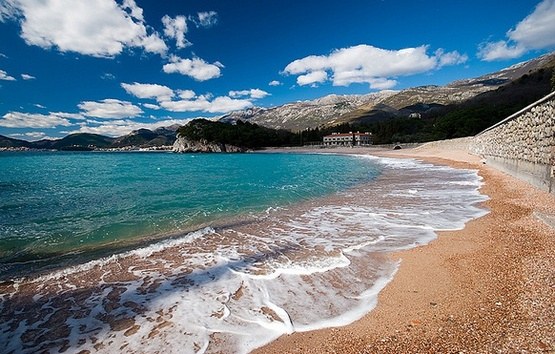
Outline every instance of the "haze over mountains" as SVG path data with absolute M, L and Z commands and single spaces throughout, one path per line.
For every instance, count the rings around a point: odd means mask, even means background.
M 534 101 L 549 92 L 555 63 L 555 52 L 510 67 L 503 70 L 476 78 L 456 81 L 444 86 L 422 86 L 399 91 L 385 91 L 363 95 L 329 95 L 315 100 L 290 103 L 278 107 L 266 108 L 256 107 L 209 119 L 234 124 L 238 119 L 270 128 L 297 131 L 306 129 L 325 128 L 344 123 L 355 124 L 369 123 L 413 116 L 421 118 L 440 117 L 445 114 L 471 107 L 499 107 L 503 114 L 512 113 L 504 111 L 512 108 L 516 105 L 525 105 Z M 31 142 L 0 136 L 0 148 L 23 148 L 71 150 L 102 148 L 155 147 L 172 145 L 175 140 L 178 126 L 171 126 L 154 130 L 140 129 L 117 138 L 85 133 L 71 134 L 61 139 L 51 140 L 47 139 Z

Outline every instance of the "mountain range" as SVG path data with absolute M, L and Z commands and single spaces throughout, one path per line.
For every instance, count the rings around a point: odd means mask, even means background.
M 332 126 L 343 123 L 360 122 L 366 123 L 396 117 L 408 117 L 411 113 L 430 114 L 439 111 L 444 107 L 461 104 L 489 92 L 493 92 L 525 76 L 542 70 L 551 72 L 555 66 L 555 53 L 551 53 L 526 62 L 517 64 L 497 72 L 470 79 L 456 81 L 444 86 L 424 86 L 411 88 L 400 91 L 385 91 L 363 95 L 331 95 L 311 101 L 301 101 L 270 108 L 251 108 L 246 110 L 233 112 L 222 117 L 221 121 L 230 122 L 239 120 L 247 121 L 271 128 L 297 131 L 311 128 Z M 547 86 L 550 86 L 548 77 Z M 546 90 L 542 85 L 541 90 Z
M 477 110 L 485 107 L 496 114 L 489 114 L 488 118 L 472 117 L 473 123 L 480 129 L 540 98 L 552 89 L 555 66 L 555 53 L 551 53 L 523 63 L 517 64 L 497 72 L 470 79 L 456 81 L 444 86 L 421 86 L 398 91 L 384 91 L 362 95 L 330 95 L 310 101 L 300 101 L 269 108 L 254 107 L 244 110 L 232 112 L 223 116 L 209 119 L 221 122 L 234 124 L 239 120 L 259 125 L 267 128 L 300 131 L 307 129 L 326 129 L 341 124 L 366 124 L 410 117 L 425 118 L 451 117 L 449 124 L 471 124 L 461 121 Z M 154 130 L 142 129 L 136 130 L 127 135 L 115 138 L 95 134 L 83 133 L 71 134 L 61 139 L 47 139 L 31 142 L 0 136 L 0 148 L 25 148 L 67 150 L 124 149 L 133 147 L 150 148 L 169 146 L 174 143 L 179 126 L 175 125 Z M 462 134 L 472 134 L 473 130 L 465 129 Z
M 172 146 L 176 138 L 176 133 L 180 126 L 178 124 L 153 130 L 143 129 L 134 130 L 129 134 L 120 137 L 114 138 L 96 134 L 86 133 L 74 133 L 60 139 L 45 139 L 32 142 L 6 137 L 0 135 L 0 148 L 23 148 L 53 150 L 82 150 L 105 149 L 121 149 L 133 147 L 144 148 L 152 148 L 164 146 Z

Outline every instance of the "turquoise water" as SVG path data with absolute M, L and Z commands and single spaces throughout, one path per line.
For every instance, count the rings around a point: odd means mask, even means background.
M 480 204 L 488 198 L 478 192 L 482 182 L 477 171 L 453 169 L 412 160 L 358 156 L 273 154 L 209 155 L 184 155 L 161 153 L 0 153 L 0 353 L 63 352 L 114 352 L 215 353 L 248 353 L 284 334 L 346 325 L 356 320 L 375 307 L 380 290 L 392 279 L 399 265 L 387 253 L 423 245 L 434 239 L 437 231 L 461 229 L 470 220 L 488 213 Z
M 60 262 L 64 257 L 87 256 L 99 253 L 103 254 L 136 242 L 142 242 L 147 238 L 159 238 L 178 232 L 190 231 L 219 220 L 263 211 L 269 208 L 283 206 L 332 193 L 375 178 L 379 173 L 380 167 L 372 161 L 351 156 L 292 154 L 181 154 L 161 153 L 19 152 L 15 153 L 0 153 L 0 269 L 5 272 L 32 268 L 29 263 L 40 266 L 41 262 L 50 265 Z

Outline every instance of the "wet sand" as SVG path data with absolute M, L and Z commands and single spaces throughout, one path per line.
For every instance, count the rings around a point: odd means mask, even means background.
M 483 164 L 478 157 L 468 154 L 466 148 L 467 140 L 446 143 L 435 143 L 412 149 L 389 151 L 377 149 L 318 149 L 313 152 L 359 153 L 393 157 L 410 157 L 458 168 L 476 169 L 486 182 L 480 191 L 491 198 L 483 204 L 492 211 L 486 216 L 469 222 L 462 231 L 441 232 L 436 240 L 425 246 L 393 254 L 391 258 L 401 260 L 401 266 L 392 282 L 380 293 L 377 307 L 360 320 L 344 327 L 285 335 L 254 353 L 392 353 L 425 352 L 497 352 L 508 353 L 523 352 L 542 353 L 555 351 L 555 229 L 542 220 L 550 221 L 555 213 L 555 196 L 543 191 Z

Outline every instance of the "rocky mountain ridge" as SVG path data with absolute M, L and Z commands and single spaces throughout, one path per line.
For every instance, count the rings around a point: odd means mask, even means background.
M 221 117 L 219 121 L 230 123 L 240 120 L 247 121 L 274 129 L 301 130 L 308 128 L 312 128 L 324 125 L 332 125 L 337 122 L 337 118 L 349 113 L 364 105 L 374 106 L 377 105 L 389 97 L 396 94 L 398 91 L 384 91 L 376 93 L 372 93 L 364 95 L 330 95 L 310 101 L 301 101 L 285 104 L 281 106 L 269 108 L 252 107 L 246 110 L 232 112 Z
M 550 53 L 529 61 L 517 64 L 497 72 L 475 78 L 455 81 L 445 86 L 421 86 L 398 91 L 384 91 L 362 95 L 330 95 L 313 100 L 288 103 L 281 106 L 268 108 L 253 107 L 245 110 L 237 111 L 219 117 L 209 118 L 209 120 L 235 124 L 239 120 L 274 129 L 285 129 L 299 132 L 308 128 L 329 128 L 338 124 L 374 123 L 402 117 L 443 117 L 459 109 L 474 110 L 487 108 L 494 109 L 496 114 L 503 115 L 510 114 L 510 103 L 528 104 L 549 91 L 549 80 L 555 69 L 555 53 Z M 95 134 L 82 133 L 72 134 L 60 139 L 45 139 L 33 142 L 0 136 L 0 149 L 90 150 L 95 149 L 158 149 L 164 146 L 169 150 L 174 143 L 179 126 L 175 125 L 154 130 L 140 129 L 118 138 L 113 138 Z M 468 115 L 459 114 L 463 120 Z M 456 124 L 471 124 L 462 122 Z
M 444 106 L 463 103 L 485 93 L 493 91 L 532 72 L 553 66 L 555 62 L 555 53 L 550 53 L 532 60 L 513 65 L 500 71 L 469 79 L 455 81 L 445 86 L 421 86 L 398 91 L 384 91 L 362 95 L 331 95 L 310 101 L 301 101 L 270 108 L 253 107 L 246 110 L 233 112 L 221 117 L 220 121 L 233 122 L 239 119 L 271 128 L 298 131 L 309 128 L 324 127 L 356 121 L 366 123 L 396 117 L 407 117 L 412 113 L 429 113 Z

